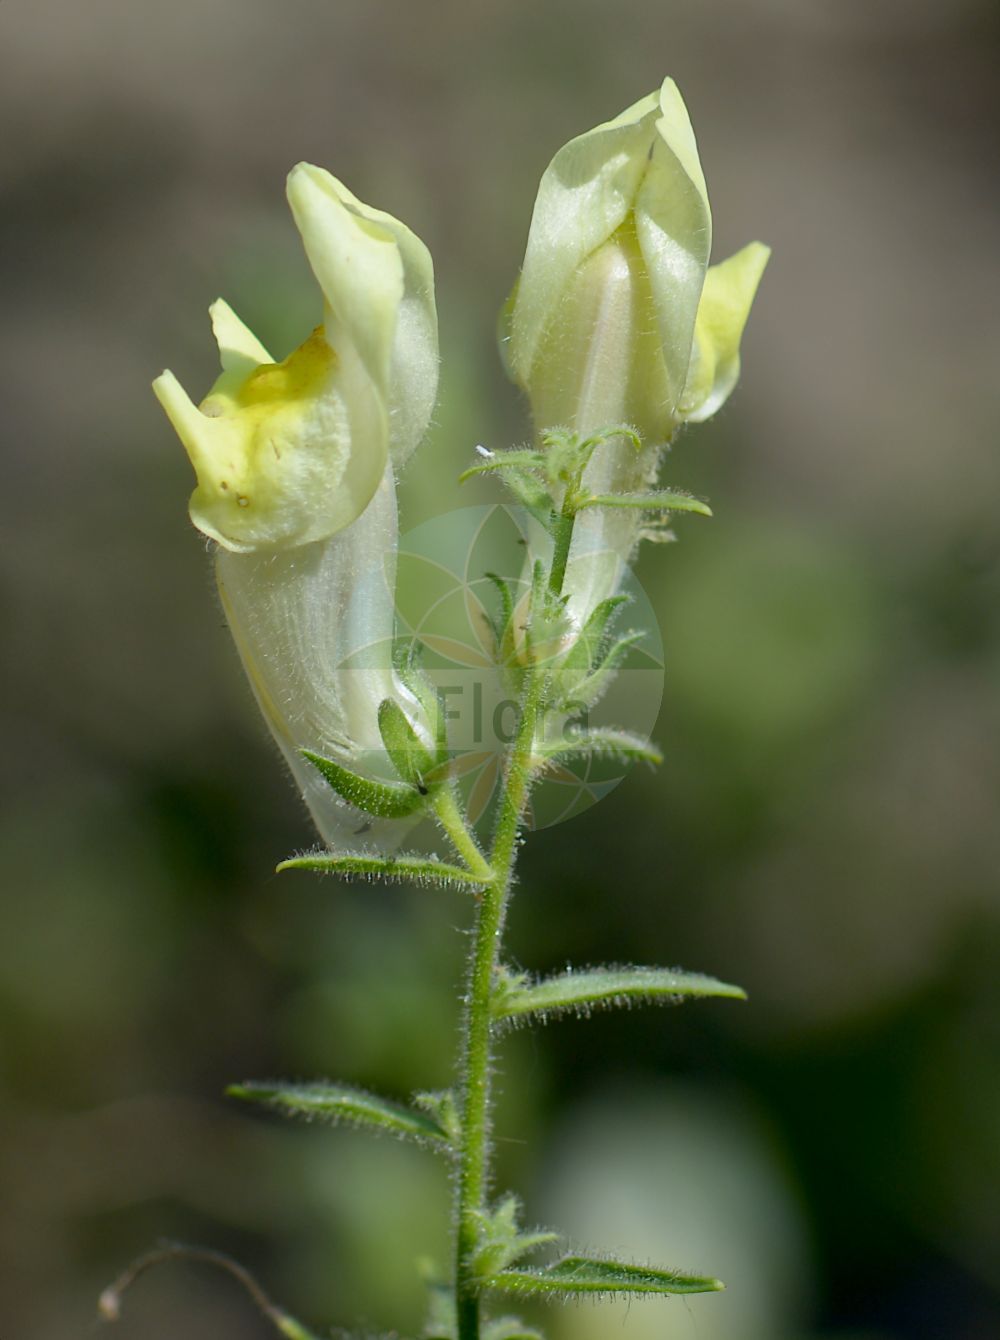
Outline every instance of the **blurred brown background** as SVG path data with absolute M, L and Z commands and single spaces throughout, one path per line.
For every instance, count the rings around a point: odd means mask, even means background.
M 533 970 L 603 959 L 675 962 L 744 983 L 751 1004 L 714 1003 L 555 1025 L 506 1046 L 498 1127 L 503 1174 L 538 1221 L 559 1223 L 581 1244 L 722 1274 L 725 1297 L 549 1314 L 554 1340 L 994 1340 L 1000 1332 L 1000 1004 L 997 993 L 1000 598 L 996 77 L 1000 15 L 992 0 L 597 0 L 286 1 L 6 0 L 0 9 L 0 359 L 4 416 L 2 932 L 0 942 L 0 1331 L 5 1340 L 65 1340 L 90 1333 L 97 1294 L 126 1261 L 163 1234 L 233 1251 L 303 1320 L 418 1331 L 422 1301 L 413 1259 L 446 1250 L 446 1183 L 430 1156 L 349 1132 L 285 1127 L 223 1101 L 225 1082 L 254 1075 L 338 1076 L 398 1093 L 447 1082 L 466 906 L 460 896 L 393 892 L 270 873 L 276 860 L 313 839 L 249 698 L 214 599 L 204 547 L 185 519 L 190 470 L 148 387 L 165 364 L 196 394 L 215 377 L 207 304 L 223 293 L 280 356 L 317 317 L 314 291 L 283 201 L 283 174 L 300 157 L 328 166 L 362 196 L 409 221 L 435 255 L 445 365 L 436 428 L 404 480 L 404 523 L 496 494 L 451 486 L 475 443 L 522 439 L 527 423 L 494 357 L 493 316 L 518 268 L 536 182 L 554 148 L 674 74 L 690 106 L 713 198 L 718 258 L 757 235 L 775 248 L 745 343 L 744 384 L 719 420 L 681 439 L 665 477 L 711 496 L 716 520 L 683 524 L 681 544 L 645 554 L 639 573 L 657 608 L 668 655 L 660 774 L 635 774 L 589 816 L 541 834 L 529 844 L 511 926 L 512 953 Z M 230 1279 L 176 1265 L 144 1279 L 126 1302 L 120 1340 L 234 1340 L 268 1333 Z

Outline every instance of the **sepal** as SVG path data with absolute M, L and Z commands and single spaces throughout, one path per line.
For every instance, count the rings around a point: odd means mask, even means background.
M 571 644 L 574 632 L 565 597 L 555 595 L 548 587 L 545 565 L 538 559 L 532 566 L 527 618 L 523 630 L 523 637 L 517 639 L 517 656 L 524 664 L 538 667 L 544 665 L 554 668 Z M 522 631 L 514 627 L 515 638 Z
M 497 658 L 504 664 L 513 654 L 513 627 L 515 611 L 515 600 L 511 582 L 491 570 L 483 575 L 496 589 L 500 598 L 500 606 L 499 617 L 491 620 L 495 641 Z
M 398 681 L 411 695 L 424 714 L 428 739 L 433 742 L 432 766 L 435 781 L 446 770 L 449 756 L 446 712 L 438 692 L 420 665 L 420 644 L 413 640 L 399 639 L 394 646 L 394 664 Z
M 579 671 L 590 672 L 602 663 L 610 649 L 609 628 L 616 613 L 629 602 L 629 596 L 617 595 L 607 598 L 599 603 L 592 612 L 578 637 L 562 662 L 562 671 Z
M 523 689 L 526 668 L 521 659 L 524 636 L 523 629 L 518 626 L 531 602 L 516 590 L 513 582 L 493 572 L 487 572 L 483 575 L 493 584 L 499 594 L 499 608 L 495 616 L 489 619 L 494 639 L 494 655 L 508 691 L 512 697 L 519 698 Z
M 607 690 L 612 679 L 632 648 L 643 640 L 645 634 L 640 630 L 626 633 L 609 645 L 587 675 L 574 681 L 564 692 L 563 702 L 566 709 L 578 711 L 582 707 L 593 707 Z
M 597 448 L 618 443 L 621 438 L 634 449 L 634 456 L 637 460 L 643 445 L 639 434 L 629 424 L 615 423 L 584 434 L 566 427 L 547 427 L 540 432 L 540 439 L 545 457 L 545 471 L 551 483 L 574 484 L 586 468 Z
M 393 819 L 404 818 L 414 814 L 425 804 L 426 793 L 414 786 L 374 780 L 348 770 L 333 760 L 304 749 L 300 752 L 306 760 L 314 766 L 334 792 L 351 806 L 377 818 Z
M 431 774 L 441 760 L 418 733 L 403 710 L 393 698 L 385 698 L 378 708 L 378 724 L 382 740 L 393 766 L 400 777 L 407 785 L 416 789 L 420 795 L 428 795 L 432 779 Z
M 506 472 L 505 482 L 517 500 L 542 527 L 548 533 L 554 533 L 557 517 L 555 503 L 550 493 L 529 469 L 511 469 Z

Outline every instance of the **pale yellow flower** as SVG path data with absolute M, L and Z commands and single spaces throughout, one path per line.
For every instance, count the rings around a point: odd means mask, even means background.
M 227 550 L 244 553 L 291 547 L 327 538 L 359 517 L 375 493 L 390 456 L 398 463 L 410 453 L 424 433 L 436 394 L 438 353 L 432 265 L 428 251 L 412 232 L 389 215 L 363 204 L 327 171 L 302 163 L 288 175 L 288 199 L 324 302 L 324 320 L 289 357 L 278 364 L 222 299 L 210 310 L 223 370 L 206 397 L 196 407 L 170 371 L 155 379 L 154 389 L 189 454 L 198 479 L 189 507 L 195 525 Z
M 756 241 L 721 264 L 709 267 L 712 225 L 705 180 L 687 110 L 675 83 L 668 78 L 660 88 L 611 120 L 574 139 L 558 151 L 540 181 L 520 277 L 501 319 L 501 350 L 511 376 L 528 394 L 536 431 L 563 426 L 586 435 L 616 423 L 630 424 L 645 444 L 641 453 L 622 437 L 595 450 L 583 479 L 593 495 L 638 491 L 654 482 L 661 450 L 685 421 L 706 419 L 721 407 L 739 378 L 739 342 L 770 250 Z M 637 512 L 589 511 L 578 519 L 566 582 L 572 612 L 582 621 L 600 600 L 616 590 L 643 526 Z
M 364 204 L 325 170 L 300 163 L 288 176 L 288 199 L 323 300 L 324 320 L 287 359 L 277 363 L 223 300 L 212 304 L 211 315 L 223 371 L 198 407 L 168 371 L 155 380 L 154 389 L 189 454 L 198 480 L 189 507 L 193 523 L 218 544 L 215 569 L 225 613 L 256 698 L 324 838 L 333 845 L 350 841 L 363 828 L 368 841 L 391 847 L 403 830 L 399 823 L 366 820 L 342 800 L 303 756 L 303 749 L 318 753 L 363 776 L 385 776 L 388 765 L 377 721 L 380 704 L 389 697 L 402 707 L 417 732 L 430 739 L 419 704 L 393 671 L 395 561 L 398 535 L 394 473 L 422 438 L 434 405 L 439 367 L 432 262 L 422 242 L 399 221 Z

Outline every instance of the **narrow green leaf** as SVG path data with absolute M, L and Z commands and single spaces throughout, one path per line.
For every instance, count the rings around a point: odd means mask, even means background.
M 427 1114 L 348 1085 L 322 1082 L 300 1084 L 250 1081 L 226 1088 L 227 1096 L 258 1103 L 289 1116 L 364 1127 L 439 1148 L 451 1147 L 447 1133 Z
M 307 750 L 301 750 L 303 756 L 317 769 L 333 790 L 351 805 L 364 812 L 380 818 L 400 818 L 413 814 L 425 801 L 419 790 L 411 786 L 376 781 L 354 774 L 334 761 Z
M 570 428 L 556 425 L 543 428 L 540 434 L 540 440 L 546 457 L 554 451 L 573 449 L 579 444 L 580 438 L 576 431 Z
M 603 658 L 595 668 L 595 672 L 602 672 L 616 668 L 625 658 L 629 650 L 643 640 L 645 633 L 641 630 L 636 630 L 625 634 L 610 646 Z
M 542 762 L 550 762 L 559 759 L 592 756 L 616 758 L 626 761 L 641 761 L 655 766 L 662 763 L 663 756 L 657 747 L 642 737 L 625 731 L 609 729 L 574 730 L 567 726 L 567 733 L 561 737 L 536 746 L 535 755 Z
M 642 449 L 642 438 L 631 425 L 622 423 L 609 425 L 588 436 L 581 444 L 581 449 L 590 449 L 619 437 L 629 438 L 637 452 Z
M 560 479 L 568 483 L 572 478 L 579 478 L 597 447 L 621 437 L 628 438 L 637 450 L 641 449 L 641 439 L 631 426 L 624 424 L 612 424 L 584 437 L 569 428 L 554 427 L 543 430 L 540 436 L 545 455 L 545 466 L 550 479 Z
M 603 659 L 602 653 L 606 653 L 609 625 L 617 611 L 631 599 L 625 595 L 616 595 L 600 601 L 588 618 L 578 637 L 561 663 L 564 670 L 590 670 Z
M 484 574 L 497 590 L 500 597 L 500 609 L 499 618 L 493 622 L 493 626 L 498 654 L 502 656 L 508 632 L 511 626 L 514 614 L 514 598 L 509 581 L 493 571 Z
M 534 1230 L 522 1231 L 519 1226 L 521 1207 L 517 1197 L 508 1193 L 492 1208 L 476 1212 L 477 1232 L 477 1243 L 469 1263 L 474 1274 L 483 1279 L 491 1278 L 540 1246 L 550 1244 L 558 1240 L 558 1234 L 548 1230 Z
M 548 588 L 546 566 L 539 560 L 533 564 L 529 611 L 525 629 L 525 644 L 530 658 L 536 666 L 546 663 L 558 669 L 558 665 L 567 636 L 571 631 L 571 620 L 567 610 L 567 596 L 557 595 Z
M 422 794 L 426 794 L 428 789 L 425 778 L 435 765 L 436 759 L 421 739 L 404 711 L 394 699 L 386 698 L 380 704 L 378 712 L 378 724 L 383 743 L 391 761 L 401 779 Z
M 556 511 L 554 500 L 541 482 L 527 469 L 510 469 L 505 472 L 505 483 L 519 501 L 550 534 L 554 530 Z
M 419 884 L 479 889 L 483 887 L 482 881 L 475 878 L 468 869 L 415 855 L 403 855 L 384 857 L 360 853 L 332 853 L 320 851 L 284 860 L 276 868 L 277 872 L 296 869 L 339 875 L 347 879 L 356 878 L 372 880 L 380 879 L 396 882 L 412 881 Z
M 610 507 L 639 509 L 655 511 L 685 511 L 711 517 L 713 512 L 705 502 L 683 491 L 671 490 L 656 490 L 648 492 L 643 492 L 593 496 L 583 500 L 578 505 L 578 510 L 594 507 Z
M 489 453 L 474 466 L 459 475 L 459 484 L 480 475 L 502 472 L 506 483 L 522 505 L 548 530 L 552 528 L 555 503 L 541 480 L 532 472 L 545 469 L 548 463 L 546 452 L 533 449 L 518 449 L 503 452 Z
M 460 483 L 478 475 L 500 471 L 540 468 L 545 465 L 545 455 L 541 452 L 529 449 L 493 453 L 465 471 L 459 477 Z
M 499 978 L 491 1009 L 494 1019 L 521 1022 L 531 1018 L 543 1021 L 570 1012 L 585 1017 L 595 1010 L 629 1006 L 635 1003 L 677 1004 L 685 999 L 715 997 L 745 999 L 747 994 L 740 988 L 705 975 L 655 967 L 635 966 L 604 966 L 574 970 L 538 980 L 506 973 Z
M 626 633 L 605 651 L 602 658 L 589 675 L 577 682 L 565 696 L 565 704 L 568 711 L 572 705 L 589 707 L 595 705 L 607 690 L 619 667 L 633 647 L 644 640 L 645 633 L 641 630 Z
M 448 1138 L 457 1144 L 461 1136 L 461 1117 L 454 1091 L 449 1089 L 430 1091 L 421 1091 L 413 1094 L 412 1099 L 415 1106 L 426 1112 L 446 1134 Z
M 514 1268 L 500 1272 L 486 1281 L 486 1287 L 520 1295 L 538 1295 L 687 1294 L 719 1291 L 725 1287 L 718 1279 L 588 1257 L 568 1256 L 547 1267 L 534 1269 Z

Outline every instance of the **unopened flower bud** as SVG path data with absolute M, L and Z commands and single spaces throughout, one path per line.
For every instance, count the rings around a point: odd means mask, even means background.
M 521 276 L 501 320 L 501 347 L 510 375 L 527 392 L 537 432 L 560 425 L 585 435 L 622 422 L 634 428 L 645 446 L 638 452 L 626 438 L 611 439 L 594 452 L 583 481 L 595 495 L 643 489 L 655 476 L 660 450 L 684 421 L 705 419 L 723 404 L 738 379 L 740 337 L 769 252 L 756 242 L 722 264 L 710 269 L 711 217 L 704 177 L 686 108 L 674 82 L 668 78 L 660 88 L 610 121 L 569 142 L 554 156 L 539 185 Z M 637 513 L 586 514 L 579 519 L 566 583 L 580 618 L 616 589 L 623 564 L 629 560 L 642 524 Z

